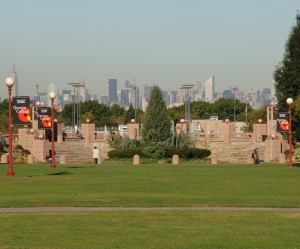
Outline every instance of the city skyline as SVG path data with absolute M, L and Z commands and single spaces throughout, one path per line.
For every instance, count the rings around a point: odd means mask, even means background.
M 283 1 L 244 1 L 230 0 L 225 2 L 217 1 L 196 1 L 190 0 L 179 2 L 169 0 L 145 2 L 130 0 L 125 2 L 120 0 L 112 1 L 46 1 L 38 2 L 31 0 L 25 2 L 19 0 L 1 2 L 0 26 L 6 38 L 1 40 L 2 47 L 0 65 L 0 74 L 3 82 L 0 86 L 0 98 L 7 98 L 7 88 L 4 82 L 12 73 L 14 62 L 19 82 L 19 94 L 32 97 L 36 92 L 36 85 L 39 85 L 39 91 L 44 92 L 51 83 L 55 83 L 60 89 L 72 89 L 67 83 L 85 81 L 86 88 L 97 96 L 106 95 L 106 84 L 109 79 L 116 79 L 121 83 L 124 78 L 138 86 L 155 84 L 164 89 L 178 90 L 183 84 L 192 84 L 199 79 L 203 85 L 211 76 L 215 76 L 216 93 L 227 89 L 232 85 L 237 85 L 240 90 L 271 88 L 272 77 L 276 66 L 281 62 L 284 52 L 285 42 L 294 23 L 299 1 L 291 0 Z M 13 10 L 14 18 L 10 17 Z

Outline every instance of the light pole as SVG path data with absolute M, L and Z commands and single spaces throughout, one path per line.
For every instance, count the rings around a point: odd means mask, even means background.
M 286 101 L 287 105 L 288 103 L 289 111 L 289 161 L 288 165 L 291 169 L 293 167 L 292 156 L 292 115 L 291 104 L 293 103 L 293 99 L 292 98 L 288 98 Z
M 234 132 L 236 132 L 236 118 L 235 120 L 236 113 L 235 98 L 237 97 L 235 95 L 236 87 L 233 87 L 234 93 Z
M 135 121 L 136 119 L 136 102 L 137 104 L 136 95 L 136 91 L 137 87 L 136 86 L 134 87 L 135 91 Z
M 9 128 L 9 165 L 7 173 L 7 176 L 14 176 L 13 166 L 12 163 L 13 159 L 12 152 L 12 104 L 11 95 L 12 87 L 15 83 L 15 81 L 12 77 L 8 77 L 7 79 L 6 77 L 5 84 L 7 85 L 8 89 L 8 99 L 9 107 L 8 105 L 9 111 L 8 117 L 9 115 L 9 124 L 8 122 Z
M 56 94 L 55 92 L 51 92 L 49 93 L 49 97 L 51 100 L 52 111 L 51 120 L 51 127 L 52 133 L 51 137 L 52 147 L 51 164 L 51 168 L 56 168 L 55 159 L 54 141 L 54 99 L 56 98 Z

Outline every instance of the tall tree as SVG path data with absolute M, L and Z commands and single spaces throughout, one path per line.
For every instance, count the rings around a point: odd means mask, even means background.
M 161 89 L 155 85 L 151 91 L 149 100 L 145 115 L 143 127 L 142 132 L 143 138 L 145 141 L 152 142 L 156 143 L 165 140 L 171 136 L 171 123 L 167 116 L 167 111 L 166 113 L 167 107 L 165 101 L 164 101 Z
M 285 52 L 283 56 L 282 62 L 277 66 L 275 71 L 274 76 L 276 92 L 276 96 L 278 100 L 279 111 L 287 111 L 288 107 L 286 103 L 286 98 L 293 98 L 294 102 L 300 94 L 300 32 L 300 16 L 299 11 L 296 15 L 296 24 L 292 28 L 289 35 L 285 45 Z M 292 126 L 294 139 L 300 141 L 300 117 L 293 114 L 293 119 Z

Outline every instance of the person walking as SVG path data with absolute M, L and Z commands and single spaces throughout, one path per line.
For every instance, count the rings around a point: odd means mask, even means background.
M 93 156 L 94 164 L 98 164 L 98 158 L 100 154 L 100 151 L 98 150 L 96 146 L 95 146 L 93 150 Z
M 254 164 L 259 164 L 260 162 L 259 156 L 258 153 L 258 148 L 254 149 L 254 151 L 252 155 L 252 156 L 254 160 Z

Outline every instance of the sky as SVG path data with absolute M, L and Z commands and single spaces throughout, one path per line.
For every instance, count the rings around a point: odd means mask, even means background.
M 84 79 L 86 87 L 92 94 L 106 95 L 106 84 L 109 79 L 117 79 L 119 91 L 123 87 L 124 78 L 140 87 L 144 85 L 158 85 L 163 89 L 178 90 L 184 84 L 192 84 L 198 79 L 203 85 L 210 76 L 215 76 L 216 92 L 222 92 L 235 84 L 242 90 L 270 88 L 274 70 L 281 61 L 285 50 L 285 44 L 292 27 L 296 22 L 295 16 L 300 7 L 300 0 L 147 0 L 0 0 L 0 78 L 3 82 L 0 86 L 0 98 L 7 98 L 7 88 L 4 80 L 11 75 L 14 61 L 20 84 L 19 89 L 20 95 L 31 96 L 36 95 L 36 85 L 39 85 L 39 92 L 45 92 L 50 83 L 55 83 L 60 90 L 66 89 L 73 90 L 68 82 L 80 82 Z

